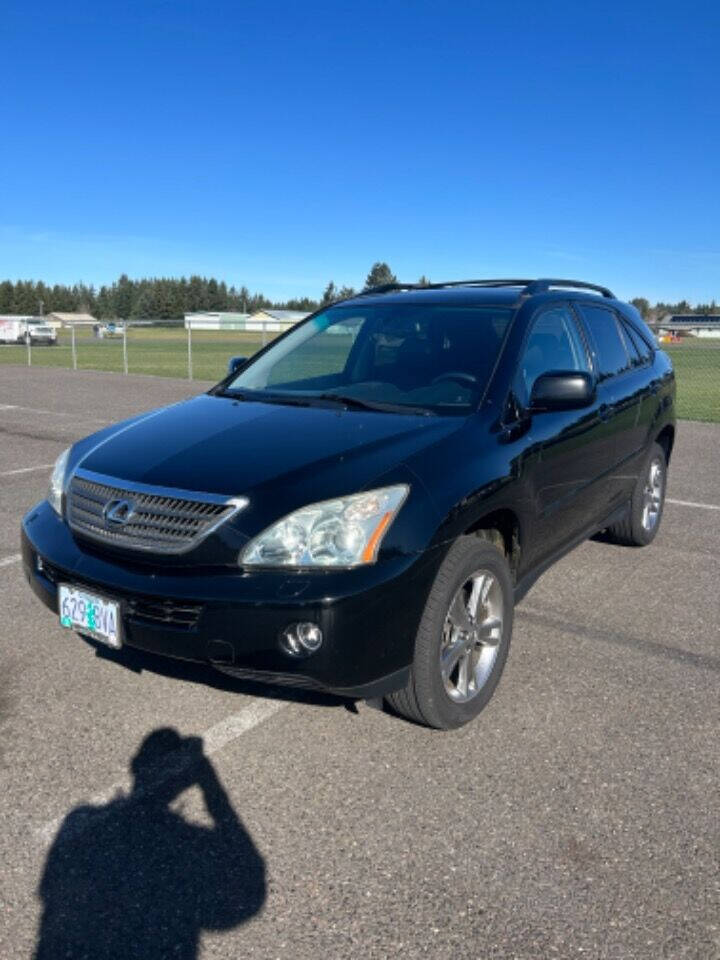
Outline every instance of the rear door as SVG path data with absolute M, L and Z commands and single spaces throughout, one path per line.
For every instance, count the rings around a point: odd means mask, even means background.
M 601 412 L 607 428 L 611 471 L 608 478 L 609 508 L 617 505 L 629 496 L 637 473 L 635 462 L 644 445 L 641 408 L 649 387 L 647 372 L 638 362 L 639 356 L 631 357 L 632 343 L 626 334 L 616 311 L 603 305 L 581 302 L 578 307 L 589 334 L 598 381 L 598 394 L 601 404 Z

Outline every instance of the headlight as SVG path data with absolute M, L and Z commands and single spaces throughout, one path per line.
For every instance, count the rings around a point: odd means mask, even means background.
M 397 485 L 310 505 L 292 513 L 270 527 L 248 544 L 240 558 L 242 565 L 265 566 L 320 567 L 350 567 L 374 562 L 383 538 L 409 492 L 408 485 Z
M 47 500 L 57 513 L 62 517 L 62 498 L 64 487 L 65 476 L 70 449 L 70 447 L 60 454 L 55 463 L 51 477 Z

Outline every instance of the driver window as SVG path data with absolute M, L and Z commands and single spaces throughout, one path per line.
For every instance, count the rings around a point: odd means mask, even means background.
M 520 366 L 517 388 L 518 394 L 527 404 L 535 381 L 540 375 L 552 371 L 577 371 L 592 372 L 586 347 L 570 309 L 564 306 L 556 306 L 542 312 L 534 319 Z

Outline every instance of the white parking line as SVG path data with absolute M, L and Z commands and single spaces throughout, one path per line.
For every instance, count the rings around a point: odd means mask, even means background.
M 17 411 L 42 415 L 45 416 L 54 416 L 69 417 L 77 419 L 78 415 L 77 413 L 62 411 L 27 407 L 13 404 L 0 404 L 0 411 Z M 81 415 L 81 420 L 89 422 L 103 424 L 107 424 L 112 421 L 91 417 L 86 417 Z
M 4 567 L 9 566 L 21 560 L 21 554 L 15 554 L 4 558 L 0 558 L 0 568 Z
M 720 511 L 720 505 L 711 504 L 688 501 L 670 498 L 666 498 L 666 502 L 671 504 L 695 508 Z
M 2 472 L 0 472 L 0 477 L 8 477 L 38 471 L 51 469 L 54 464 L 40 464 L 40 465 L 22 468 L 14 469 Z
M 262 723 L 290 704 L 286 701 L 256 699 L 237 713 L 230 716 L 216 724 L 202 734 L 205 755 L 210 756 Z M 132 794 L 134 801 L 153 792 L 169 778 L 178 775 L 197 760 L 197 754 L 189 753 L 181 747 L 163 757 L 162 768 L 147 786 L 140 790 L 136 789 Z M 98 808 L 118 799 L 119 792 L 127 797 L 131 790 L 132 785 L 129 777 L 125 777 L 91 797 L 89 801 L 78 800 L 72 803 L 72 809 L 85 803 Z M 63 821 L 65 815 L 61 815 L 36 828 L 34 833 L 38 841 L 44 845 L 49 845 Z M 77 828 L 82 831 L 84 825 L 79 821 Z

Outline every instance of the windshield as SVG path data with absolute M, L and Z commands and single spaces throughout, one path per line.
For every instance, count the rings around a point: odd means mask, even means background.
M 476 405 L 486 387 L 513 311 L 506 308 L 440 304 L 355 304 L 332 306 L 292 332 L 238 374 L 224 389 L 229 391 L 254 392 L 275 397 L 353 401 L 378 406 L 418 408 L 439 413 L 466 413 Z

